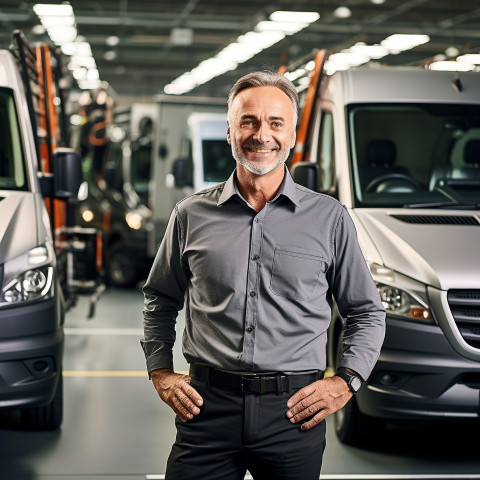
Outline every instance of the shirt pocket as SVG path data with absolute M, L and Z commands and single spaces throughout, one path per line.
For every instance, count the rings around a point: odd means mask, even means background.
M 320 278 L 324 278 L 327 267 L 324 257 L 320 253 L 302 248 L 290 246 L 276 246 L 274 253 L 270 289 L 277 295 L 292 299 L 305 300 L 311 299 L 315 293 L 315 287 L 318 285 Z

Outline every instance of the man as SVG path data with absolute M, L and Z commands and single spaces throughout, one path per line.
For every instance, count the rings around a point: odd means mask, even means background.
M 227 182 L 188 197 L 176 205 L 144 289 L 145 299 L 144 317 L 145 335 L 142 343 L 150 376 L 159 395 L 176 413 L 177 438 L 169 457 L 166 475 L 168 479 L 243 479 L 247 468 L 255 479 L 318 479 L 325 445 L 325 418 L 344 406 L 358 386 L 352 386 L 368 377 L 378 357 L 384 334 L 384 312 L 380 299 L 358 245 L 353 224 L 344 207 L 332 198 L 312 192 L 294 183 L 284 164 L 295 141 L 298 99 L 294 86 L 283 76 L 269 72 L 255 72 L 239 79 L 229 93 L 227 137 L 238 166 Z M 322 380 L 326 364 L 326 338 L 334 298 L 346 323 L 343 354 L 338 375 Z M 183 339 L 183 353 L 191 366 L 189 376 L 174 373 L 172 357 L 176 316 L 185 303 L 186 324 Z

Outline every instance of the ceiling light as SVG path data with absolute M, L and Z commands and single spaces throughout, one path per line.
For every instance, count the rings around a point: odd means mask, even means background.
M 292 72 L 287 72 L 285 73 L 285 77 L 292 81 L 292 82 L 305 75 L 306 73 L 306 69 L 302 68 L 300 68 Z
M 61 46 L 61 49 L 64 54 L 70 56 L 74 55 L 85 56 L 92 56 L 92 53 L 90 45 L 88 42 L 80 42 L 76 41 L 74 42 L 66 43 Z
M 342 62 L 333 60 L 332 60 L 330 56 L 329 58 L 325 63 L 325 70 L 328 75 L 331 75 L 337 71 L 342 70 L 346 70 L 350 68 L 350 65 L 347 64 Z
M 106 61 L 112 61 L 116 59 L 117 57 L 117 52 L 113 50 L 109 50 L 104 52 L 103 56 Z
M 73 10 L 70 4 L 36 4 L 33 7 L 34 12 L 40 17 L 43 16 L 73 16 Z
M 254 29 L 238 37 L 237 41 L 228 45 L 214 57 L 206 60 L 200 64 L 190 72 L 185 73 L 163 88 L 166 94 L 183 94 L 225 72 L 237 68 L 238 64 L 245 62 L 261 51 L 266 49 L 285 38 L 286 34 L 292 34 L 304 28 L 321 16 L 315 12 L 293 12 L 275 11 L 270 16 L 270 21 L 259 22 Z
M 369 61 L 369 57 L 364 55 L 357 54 L 346 51 L 343 51 L 338 53 L 332 54 L 329 58 L 332 62 L 336 62 L 344 64 L 351 66 L 358 66 L 363 64 Z
M 352 14 L 351 10 L 347 7 L 343 6 L 340 6 L 333 11 L 333 15 L 337 18 L 349 18 Z
M 120 38 L 117 36 L 113 35 L 108 37 L 107 37 L 105 41 L 106 45 L 113 47 L 117 46 L 120 42 Z
M 270 20 L 278 22 L 298 22 L 302 23 L 304 22 L 309 24 L 314 22 L 320 18 L 320 14 L 316 12 L 311 12 L 289 11 L 275 11 L 269 16 Z
M 45 33 L 46 31 L 45 27 L 42 25 L 39 24 L 32 27 L 32 33 L 36 35 L 41 35 Z
M 72 16 L 49 16 L 45 17 L 40 17 L 40 21 L 45 28 L 48 29 L 59 27 L 72 26 L 75 24 L 75 18 Z
M 456 47 L 452 46 L 450 46 L 445 50 L 445 54 L 449 57 L 455 57 L 459 55 L 459 51 Z
M 286 34 L 291 34 L 296 33 L 304 28 L 309 25 L 308 23 L 292 22 L 263 21 L 261 21 L 256 25 L 255 29 L 260 32 L 267 31 L 277 31 L 282 32 Z
M 474 69 L 473 65 L 468 63 L 451 61 L 437 61 L 439 62 L 434 62 L 429 65 L 430 70 L 453 71 L 470 71 Z
M 347 49 L 352 53 L 366 56 L 372 59 L 377 59 L 381 58 L 385 56 L 389 53 L 388 49 L 378 44 L 374 45 L 367 45 L 364 43 L 358 43 Z
M 374 4 L 379 5 L 385 3 L 386 0 L 371 0 L 371 3 Z
M 58 26 L 49 30 L 48 29 L 49 36 L 52 41 L 57 44 L 72 42 L 77 36 L 77 32 L 76 28 L 72 26 L 68 27 L 58 27 Z
M 464 55 L 457 57 L 456 60 L 458 62 L 464 62 L 470 64 L 476 65 L 480 65 L 480 54 L 464 54 Z
M 89 68 L 96 68 L 96 63 L 94 58 L 92 57 L 84 56 L 72 56 L 70 60 L 70 64 Z
M 431 38 L 427 35 L 395 34 L 388 37 L 381 42 L 380 41 L 381 46 L 385 47 L 392 53 L 396 53 L 407 50 L 411 49 L 417 46 L 428 42 Z

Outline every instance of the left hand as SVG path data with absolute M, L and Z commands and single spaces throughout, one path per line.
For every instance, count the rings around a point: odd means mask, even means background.
M 306 386 L 297 392 L 288 400 L 287 404 L 288 410 L 286 415 L 292 423 L 296 423 L 310 417 L 310 420 L 301 425 L 301 430 L 309 430 L 327 417 L 343 407 L 353 395 L 346 382 L 340 378 L 335 376 L 329 378 L 323 379 Z

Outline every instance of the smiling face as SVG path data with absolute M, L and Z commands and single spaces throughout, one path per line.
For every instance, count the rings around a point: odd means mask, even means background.
M 270 86 L 248 88 L 240 92 L 234 99 L 228 114 L 228 123 L 227 138 L 232 148 L 232 153 L 237 163 L 255 175 L 263 175 L 274 170 L 284 163 L 295 143 L 295 112 L 293 104 L 287 95 L 277 87 Z

